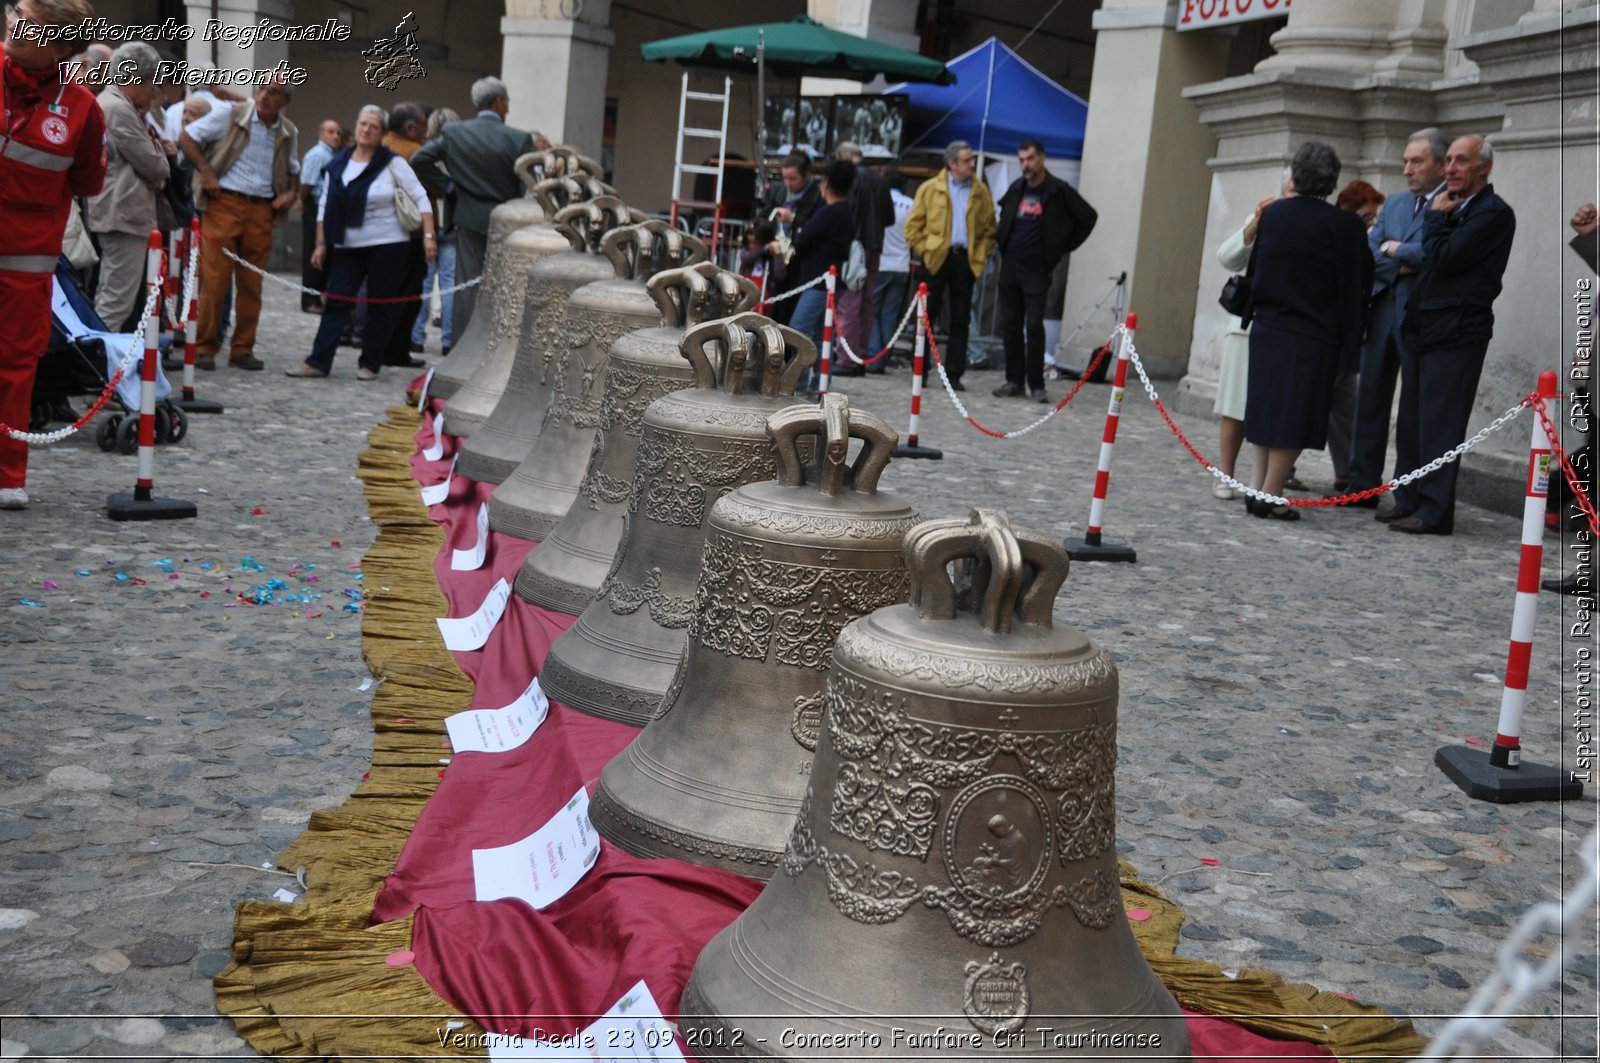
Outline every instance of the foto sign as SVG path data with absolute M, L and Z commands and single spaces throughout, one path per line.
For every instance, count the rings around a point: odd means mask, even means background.
M 1193 30 L 1287 15 L 1291 6 L 1291 0 L 1180 0 L 1180 11 L 1176 28 L 1180 31 Z

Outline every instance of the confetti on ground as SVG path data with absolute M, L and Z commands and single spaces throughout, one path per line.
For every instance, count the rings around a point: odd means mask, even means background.
M 1216 867 L 1221 867 L 1221 861 L 1213 858 L 1199 858 L 1199 862 L 1207 866 Z
M 20 599 L 20 604 L 31 607 L 45 608 L 44 604 L 39 602 L 28 599 Z
M 52 581 L 44 580 L 41 585 L 44 589 L 51 590 L 58 589 L 59 585 Z

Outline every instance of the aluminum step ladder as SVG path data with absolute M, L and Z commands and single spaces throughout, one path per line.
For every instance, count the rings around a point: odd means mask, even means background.
M 723 178 L 731 93 L 731 76 L 725 76 L 722 93 L 691 91 L 689 87 L 689 73 L 682 75 L 679 118 L 671 204 L 671 221 L 676 226 L 679 222 L 680 206 L 712 211 L 711 261 L 717 260 L 723 217 Z M 714 199 L 709 201 L 681 197 L 685 175 L 692 178 L 702 175 L 715 176 Z M 720 127 L 688 125 L 688 111 L 690 102 L 701 104 L 721 104 Z M 714 142 L 715 165 L 685 162 L 685 143 L 687 138 Z

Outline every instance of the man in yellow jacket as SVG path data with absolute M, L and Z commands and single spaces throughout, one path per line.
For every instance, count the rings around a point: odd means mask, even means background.
M 970 143 L 955 140 L 945 149 L 946 168 L 920 186 L 904 228 L 908 246 L 919 255 L 929 275 L 929 318 L 936 322 L 946 294 L 949 300 L 948 343 L 940 353 L 954 389 L 965 390 L 961 381 L 966 369 L 966 351 L 973 290 L 976 278 L 982 275 L 996 236 L 996 213 L 993 198 L 985 184 L 976 176 L 977 160 Z

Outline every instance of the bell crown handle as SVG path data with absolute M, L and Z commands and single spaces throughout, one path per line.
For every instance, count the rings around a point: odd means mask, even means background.
M 634 224 L 626 225 L 607 234 L 601 245 L 601 250 L 611 262 L 617 279 L 641 279 L 665 269 L 671 269 L 706 260 L 707 250 L 704 242 L 659 219 L 646 219 Z
M 555 211 L 552 222 L 557 231 L 568 240 L 572 250 L 579 252 L 589 251 L 592 244 L 597 244 L 605 229 L 606 217 L 604 210 L 594 199 L 570 204 Z
M 646 291 L 661 312 L 661 324 L 663 328 L 685 328 L 704 319 L 706 307 L 711 292 L 712 282 L 704 268 L 708 263 L 701 263 L 696 265 L 665 270 L 652 274 L 645 282 Z
M 704 390 L 716 389 L 719 385 L 717 363 L 713 362 L 710 351 L 713 347 L 725 353 L 720 360 L 725 380 L 732 379 L 742 380 L 751 350 L 750 334 L 743 328 L 734 324 L 731 317 L 706 321 L 688 328 L 680 345 L 680 352 L 691 365 L 694 375 L 694 388 Z
M 760 288 L 749 278 L 729 270 L 714 267 L 717 272 L 713 282 L 716 290 L 716 297 L 720 299 L 724 314 L 728 316 L 735 316 L 749 311 L 760 301 Z
M 898 442 L 898 435 L 883 419 L 867 411 L 850 408 L 846 397 L 838 392 L 825 395 L 820 406 L 797 405 L 777 412 L 769 418 L 768 427 L 776 449 L 779 485 L 797 487 L 810 482 L 823 494 L 837 496 L 848 490 L 865 494 L 873 494 Z M 816 436 L 815 465 L 808 476 L 800 455 L 800 440 Z M 845 464 L 851 439 L 860 439 L 864 444 L 854 463 Z
M 583 188 L 569 176 L 546 176 L 532 186 L 531 192 L 548 219 L 553 219 L 560 209 L 586 198 Z
M 818 360 L 816 345 L 804 334 L 786 326 L 781 326 L 764 316 L 751 311 L 731 316 L 726 320 L 757 335 L 757 349 L 752 351 L 752 359 L 759 359 L 760 369 L 747 386 L 729 387 L 729 391 L 754 390 L 767 397 L 792 395 L 802 375 Z
M 550 166 L 548 154 L 536 151 L 523 154 L 514 162 L 514 170 L 523 185 L 526 194 L 532 194 L 535 187 L 545 176 L 557 176 L 557 171 Z
M 1004 512 L 974 508 L 968 518 L 950 518 L 926 522 L 906 533 L 905 550 L 911 577 L 910 603 L 925 620 L 953 620 L 959 612 L 976 612 L 984 629 L 993 633 L 1009 633 L 1017 622 L 1050 628 L 1054 600 L 1067 575 L 1070 562 L 1059 544 L 1030 529 L 1013 529 Z M 960 593 L 951 579 L 948 566 L 957 560 L 971 563 L 971 585 L 968 593 Z

